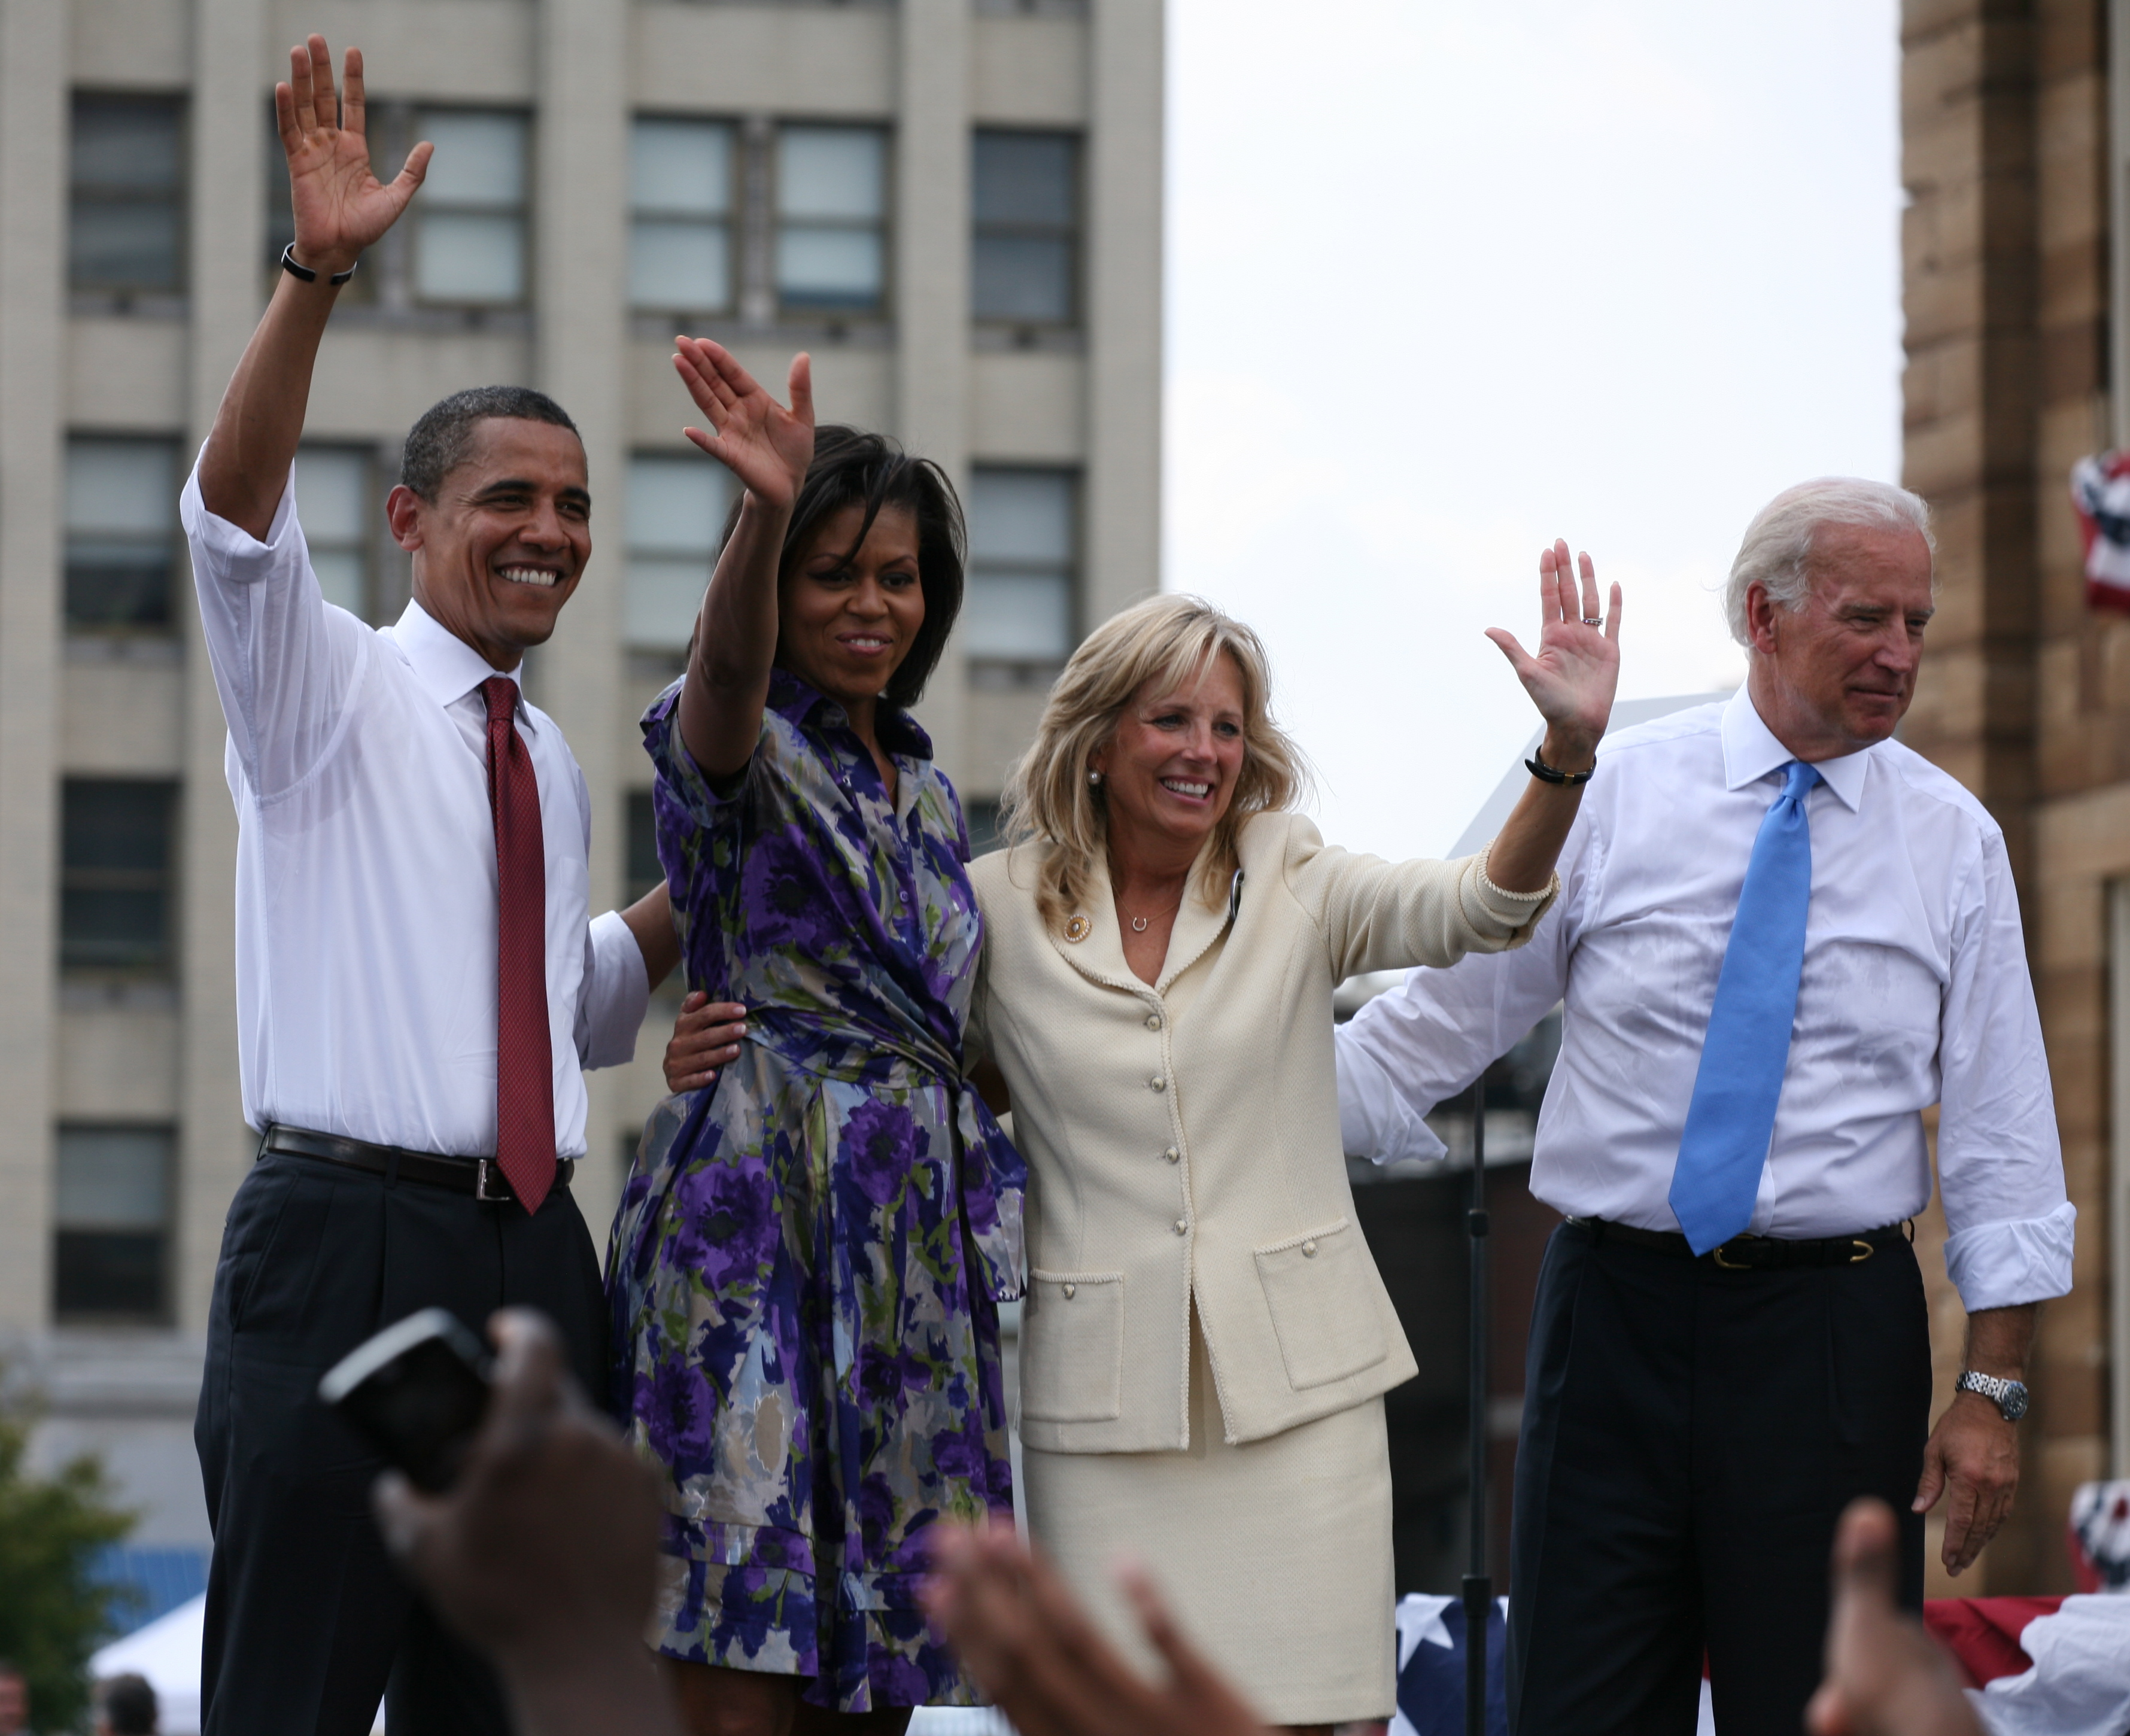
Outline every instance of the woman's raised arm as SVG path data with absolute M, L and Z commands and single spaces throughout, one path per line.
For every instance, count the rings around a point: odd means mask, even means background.
M 778 635 L 778 576 L 782 546 L 795 501 L 812 456 L 814 427 L 809 356 L 795 357 L 789 376 L 790 408 L 779 404 L 723 346 L 711 341 L 678 337 L 674 365 L 696 404 L 714 426 L 711 432 L 691 426 L 683 431 L 690 441 L 730 470 L 745 490 L 738 522 L 722 553 L 703 601 L 680 703 L 681 733 L 690 754 L 707 777 L 729 778 L 746 766 L 756 747 Z
M 1580 556 L 1580 585 L 1564 540 L 1540 555 L 1541 630 L 1536 655 L 1527 654 L 1512 632 L 1497 627 L 1487 633 L 1507 658 L 1547 724 L 1539 763 L 1578 780 L 1573 783 L 1550 782 L 1535 776 L 1492 846 L 1486 866 L 1487 877 L 1506 892 L 1536 892 L 1547 886 L 1579 806 L 1583 777 L 1594 768 L 1596 748 L 1607 727 L 1617 680 L 1621 594 L 1617 582 L 1610 588 L 1609 608 L 1601 620 L 1593 565 L 1587 552 Z

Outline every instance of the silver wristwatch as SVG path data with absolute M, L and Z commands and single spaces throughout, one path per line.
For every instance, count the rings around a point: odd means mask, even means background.
M 1991 1376 L 1972 1370 L 1963 1371 L 1956 1383 L 1956 1391 L 1973 1391 L 1994 1401 L 2006 1422 L 2016 1424 L 2025 1415 L 2030 1402 L 2027 1387 L 2020 1381 Z

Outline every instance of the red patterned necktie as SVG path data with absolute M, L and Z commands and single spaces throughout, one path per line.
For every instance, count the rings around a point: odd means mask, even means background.
M 499 985 L 496 1163 L 528 1213 L 536 1212 L 552 1187 L 556 1170 L 552 1056 L 545 969 L 545 862 L 537 783 L 528 751 L 513 725 L 518 687 L 508 677 L 492 676 L 480 684 L 487 708 L 487 770 L 496 847 L 499 895 Z

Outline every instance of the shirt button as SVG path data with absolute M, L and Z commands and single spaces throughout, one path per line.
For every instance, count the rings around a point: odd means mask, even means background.
M 1163 1155 L 1167 1161 L 1172 1164 L 1180 1161 L 1180 1152 L 1177 1147 L 1172 1146 L 1165 1149 Z
M 1167 1080 L 1163 1075 L 1156 1075 L 1149 1080 L 1150 1089 L 1158 1093 L 1166 1090 Z
M 1158 1031 L 1162 1028 L 1163 1022 L 1162 1016 L 1158 1013 L 1149 1014 L 1145 1022 L 1147 1028 L 1150 1031 Z
M 1187 1219 L 1179 1218 L 1173 1224 L 1174 1232 L 1180 1236 L 1187 1235 L 1188 1228 Z
M 1077 1284 L 1067 1282 L 1062 1286 L 1064 1297 L 1068 1300 L 1073 1298 L 1077 1294 Z
M 1317 1244 L 1314 1239 L 1304 1241 L 1301 1246 L 1301 1252 L 1306 1257 L 1314 1257 L 1317 1252 Z

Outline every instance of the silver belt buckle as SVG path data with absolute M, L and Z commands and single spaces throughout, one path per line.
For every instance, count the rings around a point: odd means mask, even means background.
M 476 1185 L 475 1194 L 475 1200 L 490 1203 L 508 1203 L 514 1200 L 516 1196 L 510 1190 L 508 1180 L 491 1158 L 476 1158 Z M 499 1192 L 490 1191 L 491 1178 L 503 1190 Z

